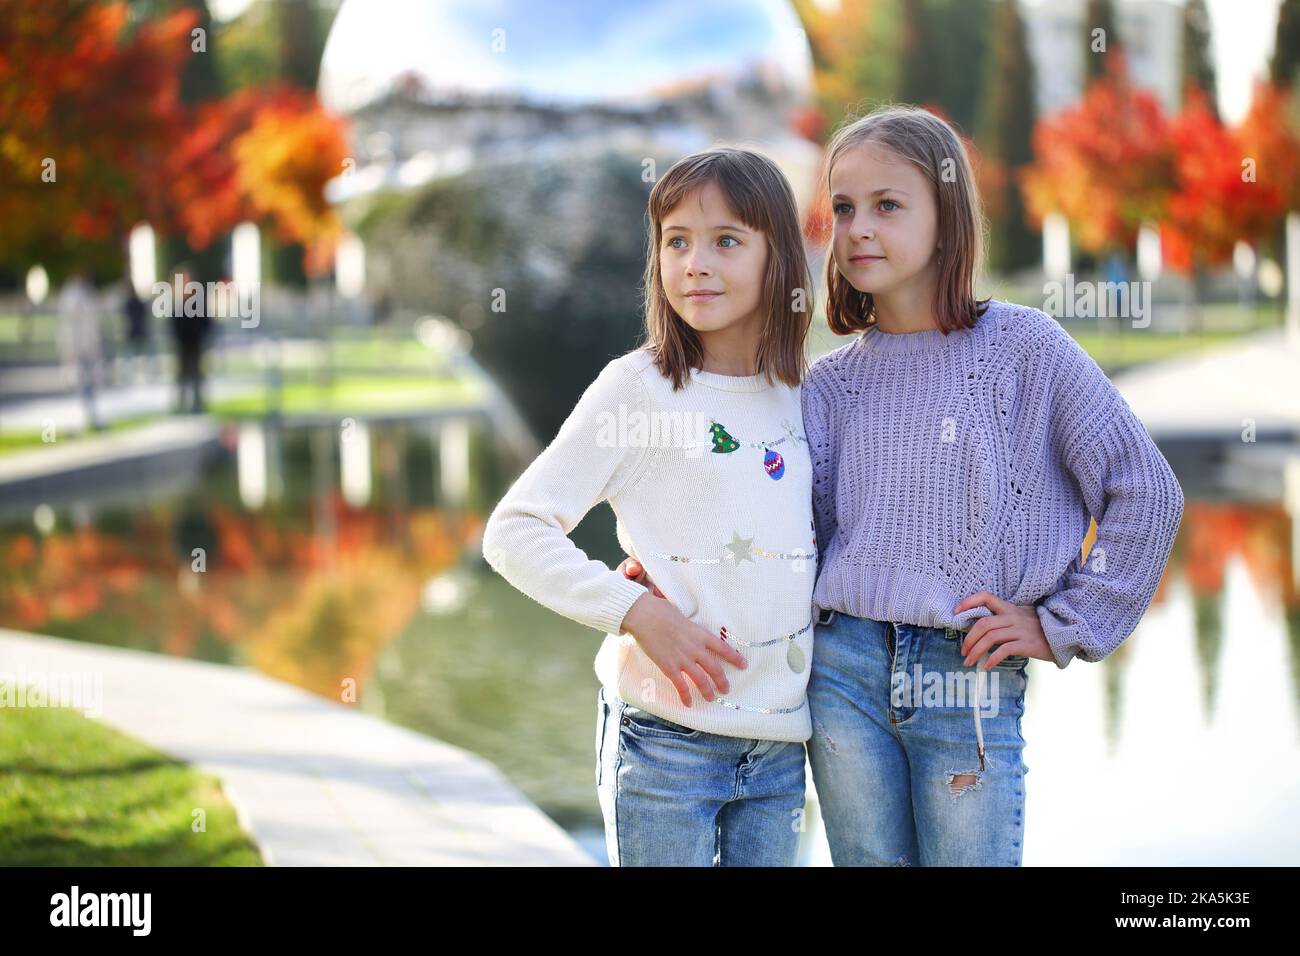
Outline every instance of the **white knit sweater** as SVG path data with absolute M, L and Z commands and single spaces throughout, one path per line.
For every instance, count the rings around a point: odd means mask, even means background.
M 813 645 L 813 591 L 818 556 L 811 505 L 811 465 L 802 424 L 800 387 L 768 382 L 766 376 L 736 377 L 696 370 L 677 393 L 643 348 L 612 360 L 583 394 L 551 443 L 514 483 L 490 515 L 483 536 L 483 554 L 491 566 L 519 590 L 554 611 L 607 634 L 593 665 L 604 688 L 631 704 L 672 721 L 717 734 L 758 739 L 805 741 L 812 737 L 806 690 Z M 622 628 L 623 617 L 645 589 L 603 563 L 590 558 L 567 537 L 591 508 L 607 500 L 616 515 L 618 539 L 624 550 L 641 562 L 662 592 L 686 617 L 715 634 L 722 633 L 749 663 L 744 670 L 722 661 L 731 691 L 710 704 L 690 681 L 693 705 L 686 709 L 672 684 Z

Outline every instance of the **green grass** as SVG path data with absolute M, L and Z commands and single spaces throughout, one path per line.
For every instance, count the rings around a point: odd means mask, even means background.
M 431 350 L 408 335 L 397 338 L 385 337 L 383 333 L 376 333 L 379 337 L 372 338 L 338 337 L 329 342 L 329 364 L 353 372 L 362 369 L 385 371 L 401 370 L 404 374 L 434 374 L 445 364 L 445 357 Z M 233 351 L 223 357 L 221 369 L 227 373 L 248 373 L 265 374 L 265 369 L 261 361 L 246 353 Z M 286 355 L 281 359 L 283 372 L 287 374 L 304 370 L 316 375 L 325 362 L 326 351 L 322 348 L 317 356 Z
M 279 409 L 283 413 L 313 412 L 343 415 L 408 410 L 436 409 L 443 406 L 469 404 L 482 398 L 481 388 L 471 381 L 463 379 L 431 380 L 427 377 L 392 378 L 375 376 L 371 377 L 353 377 L 337 380 L 332 388 L 306 382 L 288 382 L 280 391 Z M 210 404 L 211 412 L 220 417 L 262 416 L 271 410 L 267 390 L 260 389 L 238 397 Z
M 1112 335 L 1067 329 L 1073 337 L 1103 369 L 1114 370 L 1229 345 L 1241 338 L 1245 332 L 1209 332 L 1198 334 L 1148 334 L 1137 329 Z
M 263 865 L 258 850 L 238 825 L 233 808 L 224 797 L 219 781 L 69 708 L 6 707 L 0 720 L 0 866 L 211 866 Z M 204 831 L 194 832 L 195 808 L 204 809 Z

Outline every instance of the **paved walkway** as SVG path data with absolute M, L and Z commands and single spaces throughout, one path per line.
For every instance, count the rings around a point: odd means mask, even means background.
M 1283 330 L 1254 335 L 1239 343 L 1155 363 L 1113 376 L 1112 380 L 1155 439 L 1197 438 L 1241 440 L 1244 419 L 1253 422 L 1258 437 L 1300 436 L 1300 347 L 1289 343 Z
M 558 826 L 526 799 L 493 765 L 478 756 L 246 669 L 0 630 L 0 671 L 8 678 L 22 670 L 52 675 L 102 674 L 102 707 L 98 720 L 220 778 L 242 824 L 272 866 L 445 865 L 595 865 L 589 856 Z
M 33 397 L 21 395 L 0 395 L 0 433 L 38 433 L 52 423 L 60 437 L 66 434 L 88 431 L 89 425 L 84 401 L 79 393 L 71 390 Z M 134 382 L 102 387 L 95 392 L 95 406 L 101 422 L 109 423 L 129 418 L 172 414 L 176 397 L 176 386 L 157 382 Z M 260 391 L 263 387 L 262 383 L 248 379 L 241 380 L 222 377 L 205 379 L 203 399 L 209 404 Z

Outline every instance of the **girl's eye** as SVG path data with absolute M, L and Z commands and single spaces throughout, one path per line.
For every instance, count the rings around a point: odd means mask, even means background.
M 849 204 L 845 203 L 840 203 L 833 206 L 833 212 L 837 214 L 848 211 L 850 208 Z
M 730 240 L 739 246 L 739 242 L 734 237 L 728 236 L 720 237 L 719 242 L 726 240 Z M 724 248 L 731 248 L 729 246 Z
M 891 199 L 885 199 L 879 204 L 883 207 L 885 204 L 889 204 L 897 208 L 901 208 L 901 206 L 895 201 Z M 891 210 L 884 210 L 887 211 L 893 211 Z
M 672 237 L 667 241 L 666 245 L 671 248 L 681 248 L 677 246 L 674 246 L 673 243 L 680 241 L 685 241 L 678 237 Z

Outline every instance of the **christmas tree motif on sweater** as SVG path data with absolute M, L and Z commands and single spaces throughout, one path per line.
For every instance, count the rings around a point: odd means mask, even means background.
M 710 427 L 713 443 L 712 453 L 728 454 L 739 449 L 740 445 L 726 430 L 724 426 L 714 421 Z

